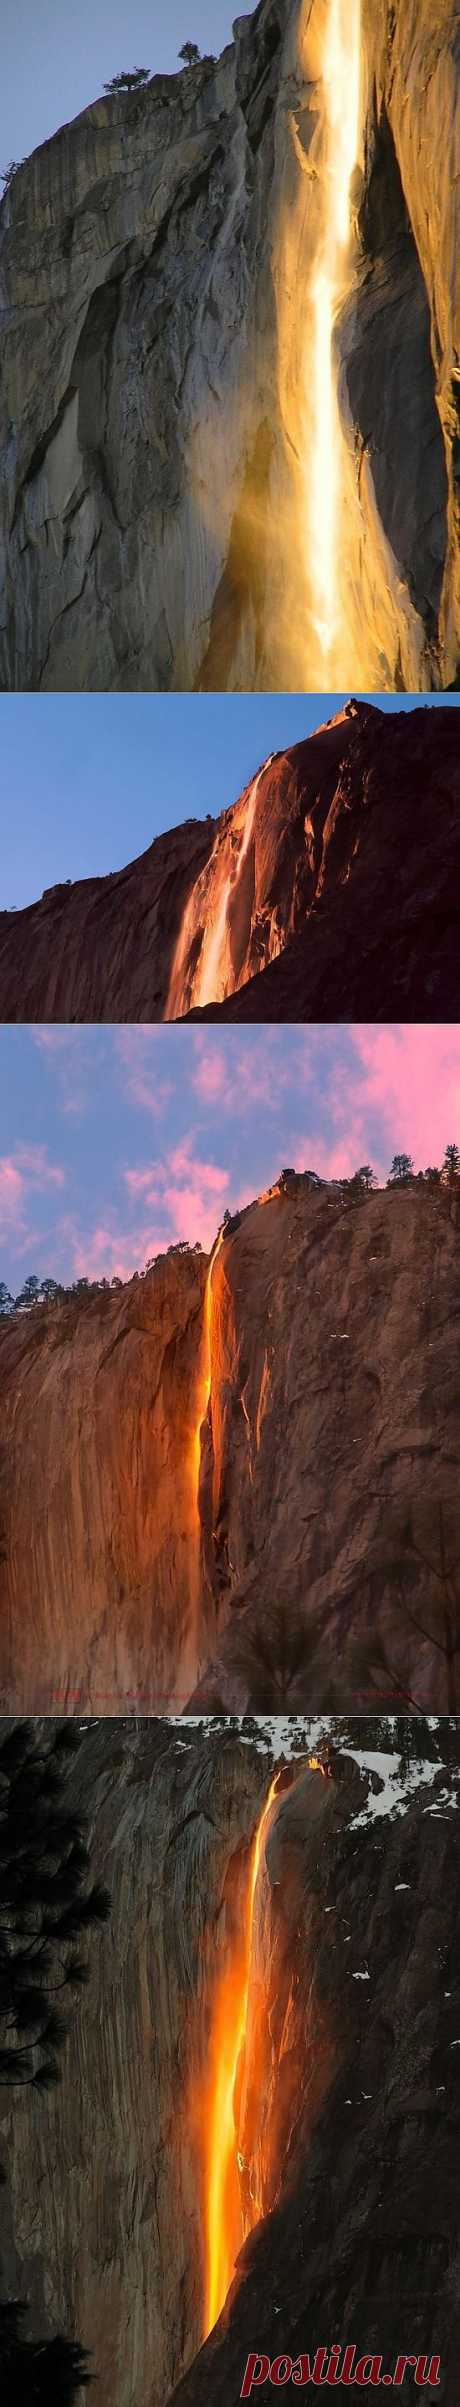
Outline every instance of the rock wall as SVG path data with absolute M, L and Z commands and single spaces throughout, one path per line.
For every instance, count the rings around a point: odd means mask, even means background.
M 250 2107 L 240 2144 L 248 2148 L 264 2216 L 241 2250 L 228 2299 L 213 2333 L 173 2396 L 185 2407 L 210 2396 L 223 2405 L 240 2395 L 246 2361 L 252 2350 L 292 2359 L 325 2346 L 355 2342 L 357 2355 L 375 2351 L 392 2373 L 401 2347 L 442 2357 L 438 2396 L 456 2407 L 459 2331 L 455 2283 L 456 2244 L 448 2208 L 454 2209 L 455 2161 L 459 2105 L 455 2050 L 458 2019 L 455 1946 L 460 1903 L 454 1837 L 458 1770 L 427 1789 L 420 1764 L 420 1785 L 398 1820 L 380 1818 L 382 1757 L 373 1799 L 366 1805 L 346 1738 L 329 1780 L 308 1770 L 273 1811 L 260 1880 L 246 2089 Z M 367 1760 L 357 1732 L 358 1764 Z
M 113 1713 L 121 1696 L 129 1709 L 167 1710 L 173 1696 L 183 1704 L 196 1674 L 197 1650 L 203 1660 L 204 1632 L 199 1642 L 198 1539 L 194 1438 L 199 1401 L 205 1257 L 163 1257 L 155 1272 L 113 1295 L 49 1312 L 32 1326 L 26 1316 L 2 1326 L 0 1341 L 3 1407 L 0 1461 L 0 1514 L 2 1523 L 1 1688 L 5 1705 L 13 1692 L 27 1710 Z
M 210 1401 L 199 1435 L 203 1409 L 205 1257 L 173 1255 L 119 1293 L 14 1319 L 0 1326 L 1 1471 L 0 1686 L 4 1710 L 158 1710 L 193 1699 L 205 1711 L 356 1710 L 382 1698 L 387 1705 L 458 1710 L 460 1606 L 458 1491 L 458 1205 L 455 1194 L 415 1183 L 353 1204 L 335 1188 L 315 1190 L 295 1175 L 236 1218 L 213 1261 L 210 1297 Z
M 321 212 L 327 200 L 320 0 L 263 0 L 250 17 L 236 20 L 233 46 L 178 77 L 155 77 L 141 95 L 102 98 L 33 155 L 16 176 L 1 210 L 0 263 L 3 321 L 0 451 L 2 570 L 0 679 L 6 690 L 322 689 L 329 677 L 314 668 L 306 640 L 307 582 L 302 531 L 312 469 L 306 405 L 309 383 L 309 298 Z M 336 371 L 344 445 L 345 542 L 341 569 L 345 651 L 343 673 L 328 683 L 421 690 L 453 683 L 459 660 L 458 505 L 458 26 L 455 0 L 362 1 L 362 160 L 355 180 L 353 254 L 336 336 Z
M 112 1919 L 88 1944 L 89 1988 L 73 2009 L 61 2086 L 47 2097 L 1 2091 L 0 2154 L 9 2185 L 0 2195 L 1 2286 L 29 2299 L 34 2338 L 66 2328 L 94 2352 L 99 2407 L 133 2407 L 134 2400 L 162 2407 L 182 2367 L 199 2346 L 203 2331 L 203 2253 L 201 2147 L 193 2110 L 193 2094 L 205 2080 L 210 1995 L 216 1963 L 226 1960 L 247 1875 L 248 1848 L 267 1774 L 268 1751 L 240 1747 L 236 1733 L 180 1736 L 172 1725 L 99 1723 L 88 1732 L 68 1786 L 73 1800 L 90 1818 L 94 1870 L 112 1890 Z
M 94 1870 L 112 1889 L 111 1919 L 89 1942 L 90 1983 L 73 2010 L 59 2088 L 48 2095 L 2 2093 L 0 2149 L 8 2184 L 0 2193 L 2 2287 L 29 2297 L 34 2335 L 73 2330 L 91 2348 L 101 2407 L 162 2407 L 183 2372 L 180 2400 L 238 2398 L 249 2349 L 297 2352 L 340 2338 L 396 2356 L 400 2346 L 439 2349 L 442 2359 L 441 2401 L 455 2407 L 459 2333 L 455 2281 L 458 2132 L 458 1881 L 454 1815 L 458 1791 L 458 1729 L 393 1728 L 391 1735 L 360 1721 L 318 1742 L 330 1776 L 306 1768 L 314 1734 L 309 1725 L 228 1725 L 102 1724 L 86 1730 L 68 1781 L 70 1801 L 90 1816 Z M 242 2248 L 223 2315 L 202 2352 L 204 2284 L 204 2150 L 211 2033 L 220 1973 L 231 1963 L 247 1892 L 251 1843 L 276 1762 L 292 1784 L 273 1804 L 260 1863 L 241 2092 L 247 2168 L 260 2186 L 261 2223 Z
M 308 739 L 266 760 L 236 803 L 215 820 L 189 821 L 156 840 L 140 858 L 116 874 L 47 890 L 41 901 L 21 911 L 0 913 L 0 1017 L 5 1020 L 150 1021 L 189 1015 L 248 1019 L 337 1020 L 455 1018 L 460 1010 L 457 895 L 460 866 L 460 724 L 457 705 L 387 713 L 354 699 Z

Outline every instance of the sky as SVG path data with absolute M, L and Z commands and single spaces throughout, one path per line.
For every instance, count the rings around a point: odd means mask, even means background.
M 201 51 L 218 55 L 232 37 L 233 17 L 253 13 L 248 1 L 239 9 L 229 0 L 167 0 L 131 0 L 128 15 L 123 0 L 80 0 L 77 6 L 63 5 L 63 0 L 2 0 L 1 23 L 2 71 L 0 101 L 0 169 L 12 158 L 19 161 L 63 124 L 92 102 L 115 73 L 137 66 L 147 67 L 151 73 L 177 71 L 178 53 L 185 40 L 196 41 Z
M 27 1275 L 53 1276 L 67 1283 L 78 1276 L 128 1276 L 179 1237 L 211 1247 L 223 1213 L 248 1203 L 288 1165 L 338 1178 L 370 1161 L 383 1184 L 396 1151 L 412 1153 L 416 1169 L 442 1162 L 447 1143 L 460 1141 L 460 1029 L 387 1026 L 243 1029 L 145 1028 L 5 1028 L 0 1031 L 0 1277 L 16 1295 Z
M 0 772 L 0 908 L 19 907 L 36 899 L 46 887 L 60 880 L 100 874 L 122 867 L 162 832 L 188 818 L 216 814 L 233 802 L 270 752 L 298 741 L 344 704 L 346 695 L 67 696 L 3 696 Z M 413 697 L 369 697 L 387 710 L 418 707 Z M 429 698 L 434 707 L 446 701 L 442 695 Z

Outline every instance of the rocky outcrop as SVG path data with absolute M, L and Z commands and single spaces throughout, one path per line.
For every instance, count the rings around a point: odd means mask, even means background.
M 342 534 L 335 563 L 342 624 L 341 675 L 318 663 L 307 636 L 315 611 L 311 561 L 305 558 L 304 529 L 316 468 L 311 421 L 312 283 L 329 192 L 325 128 L 324 15 L 319 0 L 262 0 L 251 16 L 236 20 L 233 45 L 180 76 L 154 77 L 142 93 L 101 98 L 21 166 L 2 206 L 0 252 L 3 333 L 0 426 L 2 573 L 0 678 L 5 689 L 337 689 L 345 683 L 417 690 L 453 684 L 459 661 L 458 495 L 458 30 L 456 0 L 439 0 L 416 11 L 411 0 L 363 0 L 360 160 L 354 177 L 346 290 L 336 324 L 334 379 L 338 397 Z
M 216 820 L 190 821 L 156 840 L 138 860 L 114 875 L 53 888 L 27 910 L 0 913 L 0 1015 L 3 1020 L 153 1021 L 188 1016 L 261 1020 L 455 1019 L 460 1009 L 458 958 L 458 898 L 460 867 L 460 727 L 457 705 L 387 713 L 353 699 L 332 720 L 304 741 L 268 759 L 237 801 Z
M 0 2193 L 1 2290 L 29 2296 L 33 2332 L 77 2331 L 91 2349 L 101 2407 L 163 2407 L 181 2374 L 180 2401 L 237 2399 L 249 2350 L 297 2353 L 343 2338 L 395 2361 L 400 2348 L 440 2351 L 442 2407 L 454 2407 L 458 2377 L 458 2315 L 455 2279 L 458 2165 L 458 1852 L 455 1847 L 455 1807 L 458 1800 L 458 1726 L 381 1729 L 362 1720 L 320 1738 L 310 1727 L 112 1723 L 87 1729 L 68 1779 L 69 1802 L 90 1816 L 93 1871 L 111 1887 L 112 1918 L 89 1947 L 90 1982 L 73 2009 L 59 2088 L 48 2095 L 2 2093 L 0 2148 L 8 2183 Z M 224 2312 L 203 2350 L 207 2107 L 218 1982 L 233 1960 L 247 1895 L 251 1845 L 276 1764 L 282 1779 L 266 1825 L 256 1893 L 237 2138 L 259 2207 L 258 2224 L 241 2249 Z M 308 1766 L 314 1745 L 328 1776 Z
M 229 1224 L 212 1263 L 204 1313 L 205 1257 L 174 1253 L 116 1295 L 78 1300 L 0 1324 L 1 1483 L 0 1684 L 3 1709 L 108 1712 L 187 1705 L 206 1711 L 357 1710 L 381 1699 L 402 1708 L 458 1709 L 460 1665 L 460 1527 L 458 1513 L 458 1203 L 456 1193 L 418 1183 L 353 1201 L 346 1192 L 291 1174 Z

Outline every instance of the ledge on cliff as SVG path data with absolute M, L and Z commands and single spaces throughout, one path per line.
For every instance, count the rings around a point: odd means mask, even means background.
M 188 821 L 155 841 L 139 859 L 113 875 L 50 889 L 27 910 L 0 913 L 0 1018 L 4 1021 L 152 1021 L 184 1017 L 237 1020 L 457 1019 L 460 1011 L 459 943 L 460 839 L 460 718 L 457 704 L 384 712 L 374 703 L 352 700 L 332 720 L 297 745 L 268 758 L 234 805 L 214 819 Z

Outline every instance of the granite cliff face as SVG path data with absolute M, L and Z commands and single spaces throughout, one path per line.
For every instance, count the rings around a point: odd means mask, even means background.
M 460 721 L 457 705 L 387 713 L 353 699 L 331 721 L 304 741 L 266 760 L 236 803 L 216 820 L 190 821 L 156 840 L 138 860 L 114 875 L 53 888 L 27 910 L 0 913 L 0 1017 L 4 1020 L 151 1021 L 192 1016 L 248 1020 L 455 1019 L 460 1011 L 459 949 L 460 809 Z
M 458 1710 L 460 1665 L 460 1530 L 458 1512 L 458 1202 L 455 1194 L 417 1184 L 353 1203 L 336 1188 L 310 1189 L 307 1177 L 291 1175 L 236 1219 L 216 1250 L 207 1284 L 205 1257 L 170 1254 L 151 1274 L 114 1295 L 36 1312 L 0 1326 L 1 1471 L 0 1692 L 4 1710 L 109 1712 L 192 1704 L 207 1711 L 347 1710 L 377 1701 Z
M 312 284 L 329 203 L 324 12 L 319 0 L 263 0 L 252 16 L 238 19 L 224 55 L 174 77 L 154 77 L 142 94 L 103 97 L 34 154 L 15 177 L 1 211 L 2 374 L 0 408 L 2 575 L 0 677 L 6 690 L 247 689 L 448 687 L 459 663 L 458 484 L 458 132 L 459 46 L 457 0 L 362 0 L 359 159 L 353 182 L 346 289 L 335 308 L 334 365 L 344 529 L 335 564 L 343 633 L 341 672 L 318 662 L 307 634 L 316 610 L 311 558 L 306 561 L 304 533 L 317 467 L 311 422 Z
M 91 1948 L 90 1986 L 74 2008 L 59 2090 L 39 2099 L 30 2092 L 2 2101 L 0 2144 L 9 2184 L 0 2194 L 1 2285 L 29 2295 L 34 2333 L 77 2330 L 91 2349 L 101 2407 L 164 2407 L 178 2378 L 180 2401 L 237 2399 L 249 2349 L 291 2353 L 343 2338 L 394 2360 L 401 2345 L 442 2354 L 441 2401 L 455 2407 L 459 2332 L 455 2271 L 458 2134 L 458 1857 L 455 1842 L 459 1731 L 370 1727 L 361 1721 L 318 1742 L 327 1777 L 307 1764 L 319 1735 L 309 1725 L 228 1725 L 102 1724 L 86 1731 L 68 1782 L 70 1801 L 90 1816 L 94 1870 L 112 1889 L 111 1921 Z M 259 2206 L 258 2224 L 240 2251 L 226 2306 L 204 2349 L 206 2104 L 219 1980 L 232 1964 L 247 1893 L 252 1841 L 277 1763 L 284 1783 L 267 1820 L 257 1884 L 236 2139 Z
M 354 2342 L 357 2356 L 373 2352 L 393 2371 L 400 2348 L 401 2316 L 415 2353 L 438 2352 L 442 2360 L 438 2395 L 454 2407 L 458 2382 L 459 2323 L 455 2273 L 456 2241 L 449 2233 L 449 2198 L 454 2208 L 458 2076 L 455 2070 L 458 2016 L 455 1939 L 460 1904 L 454 1832 L 457 1775 L 425 1789 L 423 1780 L 401 1821 L 380 1820 L 382 1759 L 367 1757 L 378 1768 L 373 1799 L 362 1728 L 355 1732 L 365 1797 L 352 1752 L 338 1753 L 327 1780 L 308 1768 L 272 1813 L 259 1885 L 244 2084 L 248 2110 L 238 2142 L 246 2148 L 263 2219 L 242 2248 L 225 2307 L 203 2350 L 173 2395 L 184 2407 L 212 2396 L 222 2406 L 239 2397 L 246 2360 L 254 2350 L 295 2360 L 317 2348 Z M 443 1860 L 449 1889 L 444 1910 L 440 1902 Z
M 197 1637 L 198 1532 L 194 1439 L 199 1404 L 205 1257 L 163 1257 L 154 1274 L 109 1297 L 43 1315 L 43 1320 L 10 1322 L 0 1333 L 3 1402 L 0 1459 L 0 1513 L 3 1517 L 1 1684 L 5 1705 L 11 1689 L 28 1710 L 114 1712 L 121 1697 L 130 1709 L 167 1710 L 172 1696 L 184 1703 L 204 1650 Z

